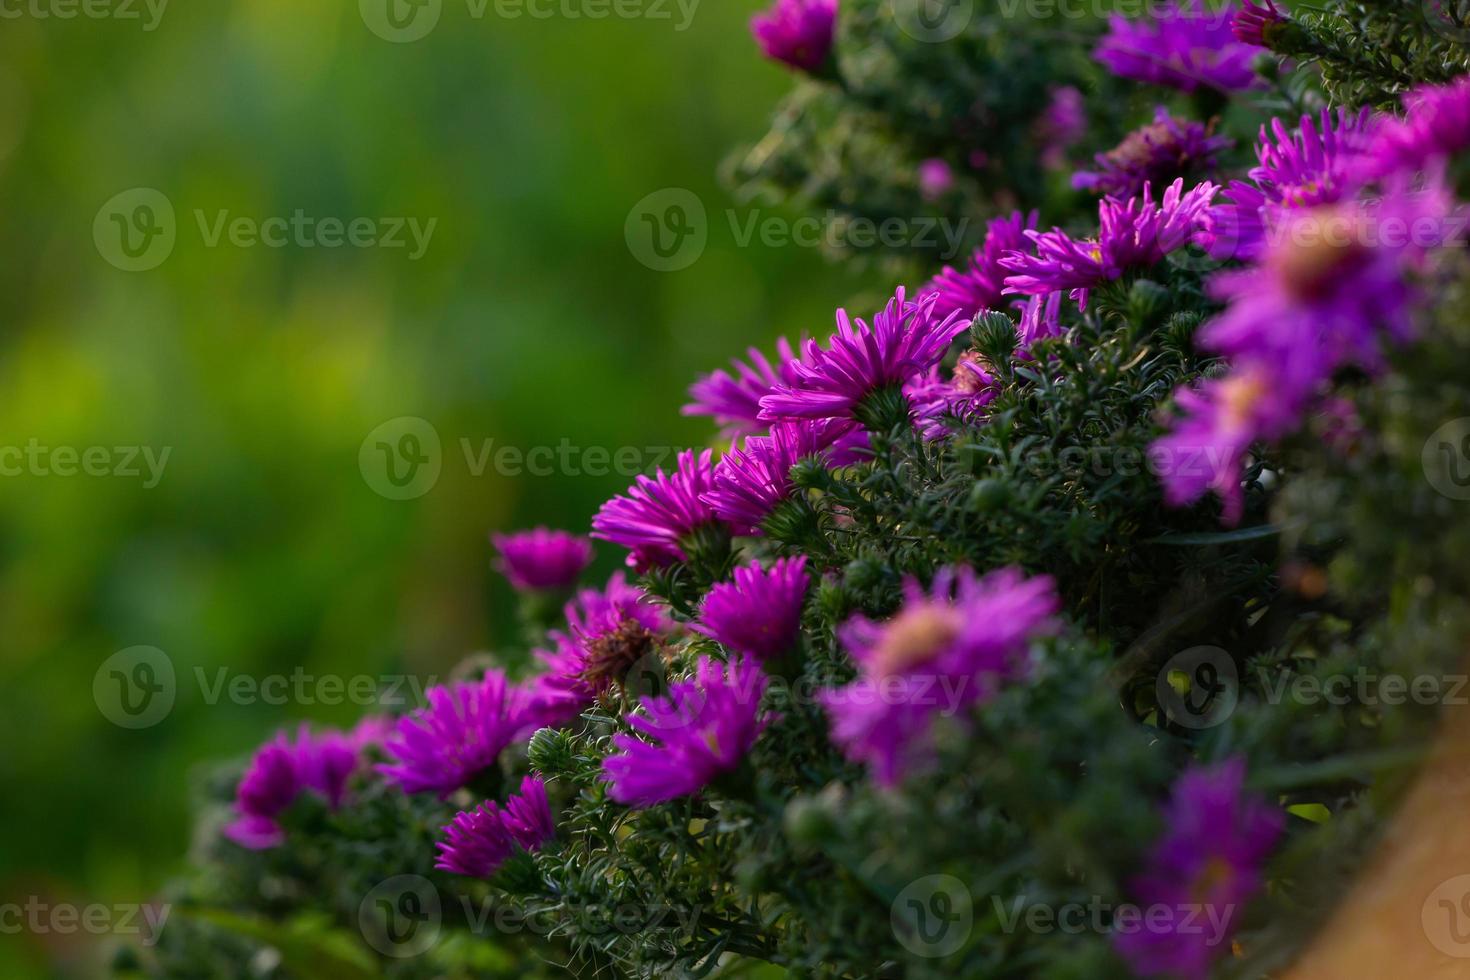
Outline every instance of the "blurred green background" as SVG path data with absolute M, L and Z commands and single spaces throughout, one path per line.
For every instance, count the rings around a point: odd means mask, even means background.
M 26 0 L 0 23 L 0 447 L 109 447 L 170 451 L 156 487 L 142 475 L 64 476 L 25 462 L 0 477 L 0 655 L 1 901 L 113 905 L 144 900 L 182 864 L 189 841 L 189 776 L 201 763 L 246 753 L 280 725 L 303 717 L 348 725 L 362 710 L 353 705 L 210 702 L 195 669 L 217 676 L 442 674 L 464 655 L 513 638 L 510 590 L 491 572 L 487 531 L 544 523 L 583 529 L 598 503 L 630 482 L 624 476 L 476 474 L 462 446 L 557 447 L 686 446 L 708 441 L 712 426 L 677 414 L 688 382 L 753 343 L 828 328 L 832 308 L 858 286 L 810 249 L 737 245 L 715 169 L 735 144 L 756 140 L 788 77 L 758 56 L 745 25 L 757 3 L 699 2 L 686 26 L 677 4 L 658 4 L 672 19 L 500 16 L 493 0 L 478 19 L 467 0 L 445 0 L 436 29 L 415 43 L 391 43 L 369 30 L 357 0 L 174 0 L 153 28 L 140 1 L 140 19 L 38 16 L 70 9 L 64 0 Z M 313 217 L 438 220 L 424 255 L 388 248 L 209 245 L 198 218 L 291 216 L 298 209 Z M 630 209 L 653 190 L 689 188 L 709 210 L 708 247 L 688 269 L 659 273 L 636 261 L 624 237 Z M 133 731 L 109 722 L 93 694 L 93 677 L 111 654 L 140 644 L 164 650 L 177 672 L 177 701 L 159 723 Z M 426 419 L 442 440 L 442 473 L 430 492 L 409 500 L 385 499 L 365 480 L 358 449 L 378 425 L 403 415 Z M 159 190 L 175 209 L 176 246 L 156 269 L 117 269 L 94 241 L 94 220 L 113 196 L 139 186 Z M 24 929 L 0 937 L 0 977 L 96 975 L 103 945 L 85 935 Z M 596 4 L 559 0 L 556 10 L 589 12 Z M 603 547 L 600 573 L 620 557 Z

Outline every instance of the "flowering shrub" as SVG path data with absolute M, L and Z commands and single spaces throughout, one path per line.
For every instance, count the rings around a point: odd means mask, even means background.
M 1257 976 L 1291 963 L 1363 860 L 1430 734 L 1439 697 L 1395 697 L 1342 677 L 1450 679 L 1470 623 L 1470 526 L 1460 509 L 1463 445 L 1436 430 L 1470 414 L 1470 209 L 1470 30 L 1452 10 L 1334 2 L 1299 15 L 1268 2 L 1221 10 L 1174 3 L 1143 19 L 976 14 L 954 36 L 917 38 L 890 4 L 866 0 L 780 0 L 751 25 L 761 49 L 798 78 L 763 151 L 732 164 L 732 181 L 842 216 L 944 213 L 975 218 L 983 233 L 960 258 L 894 248 L 872 273 L 887 299 L 868 319 L 839 310 L 831 337 L 758 351 L 693 383 L 687 414 L 711 416 L 722 433 L 606 503 L 590 522 L 591 536 L 626 553 L 628 572 L 573 594 L 592 549 L 582 534 L 541 530 L 495 537 L 508 583 L 522 592 L 536 656 L 471 668 L 399 719 L 371 718 L 354 734 L 284 734 L 213 782 L 198 872 L 176 886 L 189 920 L 135 965 L 158 975 L 242 975 L 262 948 L 297 975 L 520 976 L 587 970 L 632 976 L 736 975 L 762 962 L 808 977 Z M 393 919 L 419 910 L 436 941 L 409 939 Z

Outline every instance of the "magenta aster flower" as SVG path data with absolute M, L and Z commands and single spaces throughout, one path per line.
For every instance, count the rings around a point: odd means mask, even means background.
M 544 782 L 528 775 L 521 783 L 519 794 L 511 796 L 502 808 L 493 801 L 486 801 L 473 811 L 457 813 L 451 822 L 442 828 L 446 839 L 435 844 L 440 853 L 435 867 L 440 870 L 471 877 L 490 878 L 518 848 L 529 853 L 537 851 L 554 837 L 555 829 Z
M 686 547 L 691 536 L 704 528 L 718 524 L 718 518 L 701 497 L 712 488 L 713 466 L 712 451 L 687 450 L 679 454 L 675 471 L 666 475 L 661 468 L 653 478 L 641 474 L 628 492 L 605 503 L 593 521 L 593 536 L 630 549 L 629 565 L 640 570 L 689 560 Z
M 593 557 L 592 544 L 587 538 L 559 530 L 539 527 L 508 535 L 494 534 L 491 539 L 500 554 L 497 566 L 515 588 L 522 591 L 557 591 L 571 588 Z
M 653 743 L 622 732 L 612 737 L 618 751 L 604 760 L 602 778 L 609 784 L 608 795 L 615 801 L 639 809 L 698 792 L 720 776 L 737 769 L 767 723 L 758 719 L 759 702 L 767 680 L 755 661 L 742 658 L 725 667 L 711 657 L 700 660 L 694 680 L 672 683 L 667 697 L 644 697 L 641 712 L 628 717 L 629 724 Z
M 982 247 L 975 250 L 963 271 L 947 266 L 929 283 L 925 294 L 936 296 L 932 315 L 942 317 L 957 313 L 970 320 L 982 311 L 1000 308 L 1003 300 L 1005 271 L 999 261 L 1008 252 L 1029 250 L 1030 244 L 1025 233 L 1036 228 L 1037 212 L 1027 214 L 1017 211 L 1009 216 L 990 220 Z
M 829 717 L 832 739 L 850 759 L 868 765 L 877 783 L 894 786 L 912 770 L 927 763 L 932 753 L 932 730 L 936 717 L 956 715 L 991 697 L 1002 681 L 1019 677 L 1026 671 L 1029 644 L 1034 638 L 1055 631 L 1059 601 L 1050 577 L 1027 578 L 1017 569 L 1002 569 L 979 579 L 967 568 L 940 570 L 927 594 L 913 578 L 905 582 L 905 603 L 896 617 L 882 624 L 858 615 L 839 628 L 838 639 L 860 667 L 859 677 L 847 686 L 823 692 L 819 697 Z
M 777 340 L 778 361 L 774 365 L 754 346 L 748 350 L 749 364 L 736 360 L 732 361 L 733 374 L 718 370 L 702 378 L 689 389 L 693 401 L 682 409 L 682 414 L 712 416 L 727 439 L 764 432 L 768 426 L 760 420 L 760 399 L 771 392 L 777 385 L 794 383 L 796 379 L 791 367 L 798 359 L 789 342 L 784 337 Z
M 494 766 L 504 748 L 534 728 L 526 693 L 506 679 L 504 672 L 492 668 L 479 680 L 432 687 L 427 693 L 428 705 L 400 719 L 395 732 L 384 743 L 383 750 L 394 761 L 378 766 L 380 772 L 409 793 L 434 792 L 442 798 L 469 783 L 478 774 Z
M 1234 7 L 1229 4 L 1217 12 L 1205 9 L 1195 0 L 1184 3 L 1175 2 L 1164 8 L 1157 18 L 1128 19 L 1118 13 L 1109 17 L 1109 31 L 1093 54 L 1096 59 L 1118 76 L 1191 92 L 1204 85 L 1226 92 L 1250 89 L 1259 83 L 1250 63 L 1262 49 L 1236 40 L 1231 28 Z
M 1227 310 L 1202 328 L 1198 336 L 1201 345 L 1234 358 L 1274 362 L 1276 374 L 1293 376 L 1298 387 L 1349 362 L 1372 372 L 1381 368 L 1384 340 L 1402 342 L 1411 335 L 1414 292 L 1411 275 L 1431 249 L 1439 247 L 1454 228 L 1455 201 L 1437 180 L 1422 188 L 1400 181 L 1376 201 L 1333 205 L 1284 213 L 1268 231 L 1265 253 L 1258 267 L 1219 274 L 1209 285 L 1213 294 L 1229 303 Z
M 735 569 L 732 581 L 715 585 L 705 597 L 694 630 L 713 639 L 728 649 L 764 662 L 788 652 L 796 643 L 804 600 L 810 585 L 805 556 L 777 559 L 768 570 L 754 564 Z
M 1174 912 L 1163 925 L 1147 920 L 1134 929 L 1114 931 L 1114 947 L 1139 976 L 1168 976 L 1206 980 L 1215 961 L 1230 952 L 1229 930 L 1222 936 L 1209 929 L 1183 928 L 1201 921 L 1235 923 L 1242 909 L 1263 887 L 1262 869 L 1285 827 L 1281 811 L 1244 791 L 1245 763 L 1239 757 L 1211 767 L 1193 766 L 1181 775 L 1162 814 L 1166 831 L 1151 850 L 1146 870 L 1132 881 L 1132 890 L 1141 909 L 1164 907 Z
M 1237 40 L 1245 44 L 1266 48 L 1272 47 L 1269 38 L 1275 34 L 1279 26 L 1288 22 L 1285 15 L 1272 0 L 1264 0 L 1264 5 L 1258 5 L 1252 0 L 1244 0 L 1243 6 L 1236 12 L 1230 23 L 1231 31 Z
M 1353 113 L 1341 108 L 1335 114 L 1324 109 L 1319 117 L 1303 116 L 1297 131 L 1290 131 L 1280 119 L 1273 119 L 1269 128 L 1262 126 L 1256 152 L 1260 164 L 1248 173 L 1253 183 L 1232 181 L 1226 193 L 1227 200 L 1207 211 L 1200 224 L 1197 241 L 1217 259 L 1256 259 L 1264 246 L 1265 229 L 1286 211 L 1337 202 L 1352 197 L 1360 185 L 1361 157 L 1378 125 L 1368 109 Z
M 1298 427 L 1314 390 L 1303 386 L 1298 378 L 1279 376 L 1263 365 L 1251 364 L 1222 379 L 1205 380 L 1197 389 L 1186 388 L 1176 392 L 1176 402 L 1182 413 L 1173 420 L 1172 432 L 1153 443 L 1149 461 L 1163 483 L 1166 502 L 1171 506 L 1187 506 L 1212 491 L 1222 500 L 1224 523 L 1237 524 L 1243 511 L 1242 471 L 1248 450 L 1256 441 L 1277 439 Z
M 1153 122 L 1132 132 L 1113 150 L 1096 156 L 1098 170 L 1074 174 L 1073 187 L 1115 197 L 1130 197 L 1140 194 L 1149 185 L 1160 186 L 1176 178 L 1204 176 L 1216 168 L 1218 153 L 1232 144 L 1229 139 L 1212 135 L 1211 128 L 1195 121 L 1174 119 L 1164 107 L 1158 107 Z
M 931 369 L 928 374 L 910 382 L 905 388 L 924 438 L 932 440 L 947 437 L 951 431 L 944 421 L 947 417 L 969 422 L 980 417 L 983 410 L 998 394 L 998 384 L 988 362 L 976 351 L 967 351 L 959 357 L 950 380 L 941 379 L 938 368 Z
M 910 303 L 901 286 L 883 310 L 874 316 L 872 327 L 859 318 L 855 327 L 844 309 L 837 311 L 837 331 L 825 351 L 809 340 L 800 363 L 793 368 L 798 378 L 794 384 L 780 386 L 761 400 L 762 418 L 769 421 L 791 418 L 830 419 L 854 419 L 863 413 L 864 402 L 873 394 L 895 387 L 940 362 L 952 341 L 969 326 L 957 312 L 941 318 L 934 312 L 937 296 L 930 294 Z
M 1420 170 L 1433 163 L 1470 148 L 1470 74 L 1446 85 L 1420 87 L 1405 95 L 1406 115 L 1401 119 L 1389 119 L 1382 125 L 1368 151 L 1367 173 L 1374 177 Z
M 1156 207 L 1147 185 L 1141 195 L 1125 202 L 1105 197 L 1099 204 L 1100 232 L 1097 240 L 1076 240 L 1056 227 L 1045 233 L 1027 232 L 1038 248 L 1035 256 L 1015 251 L 1001 259 L 1001 265 L 1012 273 L 1006 279 L 1006 292 L 1033 295 L 1069 290 L 1080 305 L 1085 305 L 1088 290 L 1122 277 L 1126 272 L 1150 267 L 1190 241 L 1198 221 L 1217 193 L 1217 186 L 1206 181 L 1184 193 L 1182 180 L 1173 181 Z
M 705 502 L 740 535 L 759 535 L 764 521 L 782 502 L 792 497 L 797 490 L 789 472 L 797 462 L 807 458 L 823 458 L 829 461 L 835 443 L 853 429 L 849 424 L 832 420 L 775 422 L 769 435 L 747 437 L 740 449 L 733 450 L 722 458 L 715 471 L 712 490 L 705 494 Z
M 224 836 L 241 846 L 254 850 L 279 846 L 286 836 L 277 818 L 304 792 L 311 791 L 322 797 L 334 809 L 342 805 L 348 780 L 359 765 L 359 747 L 352 737 L 331 730 L 314 735 L 307 724 L 301 724 L 294 739 L 283 731 L 256 753 L 237 786 L 235 806 L 236 818 L 223 829 Z
M 1085 136 L 1087 127 L 1084 96 L 1075 86 L 1061 86 L 1051 90 L 1049 102 L 1036 127 L 1036 134 L 1041 145 L 1040 162 L 1046 170 L 1060 170 L 1066 166 L 1068 151 Z
M 826 63 L 833 44 L 838 6 L 838 0 L 777 0 L 768 11 L 754 16 L 750 22 L 751 30 L 765 56 L 809 73 L 817 73 Z
M 622 681 L 640 660 L 655 652 L 657 638 L 671 630 L 671 624 L 664 612 L 619 573 L 612 576 L 604 590 L 584 589 L 564 608 L 569 630 L 551 632 L 552 649 L 535 651 L 547 670 L 530 682 L 531 713 L 539 724 L 555 727 L 567 724 L 609 690 L 613 683 Z

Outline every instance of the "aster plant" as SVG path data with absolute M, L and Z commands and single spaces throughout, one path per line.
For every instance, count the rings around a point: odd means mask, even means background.
M 1372 857 L 1432 740 L 1441 698 L 1386 698 L 1343 677 L 1454 678 L 1470 622 L 1464 419 L 1470 418 L 1469 67 L 1416 11 L 1333 1 L 1318 10 L 1172 4 L 1138 19 L 1012 22 L 987 9 L 942 38 L 877 1 L 781 2 L 754 25 L 763 52 L 796 71 L 779 134 L 734 179 L 846 217 L 953 211 L 976 228 L 957 256 L 898 246 L 867 272 L 885 300 L 870 321 L 838 311 L 832 335 L 751 347 L 744 359 L 695 380 L 685 414 L 708 419 L 703 444 L 615 496 L 587 521 L 602 558 L 627 570 L 573 593 L 592 547 L 576 530 L 497 534 L 498 564 L 515 590 L 558 598 L 520 606 L 526 636 L 429 687 L 425 701 L 343 735 L 305 727 L 209 779 L 198 866 L 174 891 L 191 915 L 134 965 L 151 974 L 245 976 L 250 962 L 406 977 L 596 973 L 628 977 L 780 975 L 817 978 L 1248 977 L 1289 975 Z M 424 950 L 383 952 L 368 925 L 384 884 L 407 876 L 439 897 L 442 939 Z M 478 907 L 545 924 L 535 935 L 486 929 Z M 1383 42 L 1354 52 L 1347 24 Z M 357 935 L 373 950 L 340 959 Z

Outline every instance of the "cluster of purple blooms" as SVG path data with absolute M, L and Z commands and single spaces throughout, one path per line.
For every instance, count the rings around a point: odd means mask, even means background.
M 1213 466 L 1164 468 L 1166 500 L 1182 506 L 1214 490 L 1232 521 L 1242 513 L 1241 470 L 1252 445 L 1289 434 L 1323 397 L 1337 368 L 1380 369 L 1383 343 L 1411 336 L 1412 274 L 1439 245 L 1456 205 L 1438 175 L 1448 157 L 1470 147 L 1470 79 L 1410 94 L 1402 119 L 1340 112 L 1264 129 L 1249 183 L 1185 185 L 1179 171 L 1210 168 L 1224 144 L 1205 124 L 1174 119 L 1164 110 L 1076 182 L 1102 193 L 1096 238 L 1038 230 L 1036 212 L 993 219 L 982 244 L 961 268 L 946 268 L 917 295 L 901 288 L 869 322 L 840 310 L 829 342 L 779 343 L 774 362 L 758 352 L 696 382 L 686 414 L 710 415 L 733 445 L 722 455 L 691 451 L 602 506 L 591 536 L 622 546 L 635 570 L 690 562 L 708 537 L 758 536 L 773 513 L 800 494 L 791 470 L 806 459 L 841 468 L 869 458 L 870 431 L 908 424 L 930 439 L 945 438 L 952 420 L 980 420 L 1000 389 L 996 370 L 975 351 L 959 352 L 947 377 L 941 367 L 977 315 L 1019 306 L 1018 358 L 1036 341 L 1059 336 L 1065 295 L 1085 309 L 1089 292 L 1158 264 L 1188 244 L 1249 263 L 1210 282 L 1227 309 L 1199 331 L 1200 343 L 1230 360 L 1229 374 L 1178 393 L 1174 428 L 1154 448 L 1168 457 L 1205 453 Z M 240 782 L 227 837 L 250 849 L 277 846 L 285 838 L 280 818 L 304 792 L 341 807 L 354 777 L 371 771 L 406 792 L 461 798 L 537 728 L 569 726 L 625 680 L 643 658 L 658 658 L 683 627 L 619 573 L 601 588 L 574 593 L 538 655 L 540 673 L 517 682 L 498 669 L 429 690 L 426 705 L 391 723 L 372 718 L 355 732 L 283 733 L 258 751 Z M 931 764 L 946 720 L 962 726 L 1003 688 L 1029 677 L 1035 645 L 1062 630 L 1061 603 L 1052 579 L 1008 568 L 983 575 L 958 567 L 939 569 L 928 586 L 908 578 L 900 607 L 885 621 L 854 615 L 837 632 L 858 676 L 819 695 L 833 744 L 883 787 L 898 787 Z M 801 624 L 814 577 L 804 556 L 743 564 L 708 590 L 687 629 L 721 650 L 628 713 L 600 772 L 609 800 L 643 809 L 720 786 L 738 794 L 751 753 L 774 718 L 760 709 L 770 675 L 802 655 Z M 1131 891 L 1146 904 L 1239 906 L 1262 888 L 1262 868 L 1283 829 L 1280 810 L 1246 792 L 1243 761 L 1189 769 L 1175 783 L 1160 836 Z M 1120 75 L 1179 89 L 1241 90 L 1257 84 L 1250 64 L 1285 18 L 1271 3 L 1209 13 L 1192 0 L 1146 22 L 1115 17 L 1095 57 Z M 546 783 L 527 776 L 515 794 L 456 813 L 438 845 L 440 870 L 485 879 L 519 852 L 537 852 L 554 839 L 556 822 Z M 538 594 L 570 593 L 593 557 L 589 538 L 538 527 L 494 538 L 499 568 L 517 590 Z M 780 0 L 751 26 L 766 54 L 806 72 L 820 73 L 831 59 L 838 0 Z M 1197 933 L 1120 934 L 1116 950 L 1138 973 L 1201 977 L 1224 951 Z M 1069 146 L 1086 121 L 1065 91 L 1056 92 L 1053 146 Z M 369 747 L 385 760 L 365 765 Z
M 281 732 L 254 755 L 237 787 L 234 819 L 222 829 L 225 836 L 243 847 L 256 850 L 276 847 L 285 841 L 285 833 L 278 819 L 303 793 L 314 793 L 334 809 L 344 803 L 350 778 L 361 768 L 363 750 L 383 737 L 385 724 L 381 719 L 369 718 L 350 733 L 332 731 L 314 732 L 305 724 L 300 726 L 294 738 L 288 732 Z
M 1229 359 L 1230 374 L 1178 393 L 1172 431 L 1152 447 L 1170 504 L 1189 505 L 1211 491 L 1222 500 L 1224 522 L 1237 523 L 1243 512 L 1242 472 L 1253 444 L 1274 441 L 1300 428 L 1305 415 L 1325 404 L 1334 373 L 1347 366 L 1374 374 L 1383 368 L 1385 347 L 1411 338 L 1417 294 L 1413 279 L 1435 250 L 1449 244 L 1463 224 L 1457 204 L 1442 178 L 1447 158 L 1470 145 L 1470 79 L 1417 91 L 1408 97 L 1403 119 L 1342 112 L 1304 118 L 1295 133 L 1278 120 L 1262 136 L 1250 183 L 1232 183 L 1226 201 L 1200 222 L 1199 243 L 1213 254 L 1246 258 L 1247 267 L 1218 274 L 1210 283 L 1210 291 L 1228 307 L 1199 330 L 1198 344 Z

